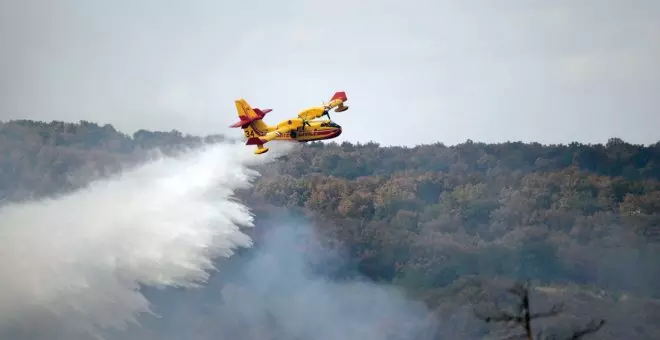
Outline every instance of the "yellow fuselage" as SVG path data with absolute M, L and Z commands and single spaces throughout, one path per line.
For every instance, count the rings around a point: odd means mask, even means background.
M 287 127 L 291 128 L 290 132 L 284 133 L 280 136 L 274 138 L 274 140 L 293 140 L 301 142 L 306 142 L 310 141 L 331 139 L 339 136 L 342 132 L 342 127 L 330 120 L 322 120 L 308 121 L 303 127 L 303 120 L 299 118 L 294 118 L 282 121 L 275 126 L 268 126 L 268 132 L 271 132 L 283 127 Z

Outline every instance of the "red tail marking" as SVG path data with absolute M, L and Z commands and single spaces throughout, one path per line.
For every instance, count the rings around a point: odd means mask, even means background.
M 247 116 L 239 116 L 240 120 L 240 121 L 229 126 L 233 128 L 244 126 L 252 122 L 253 120 L 248 118 Z
M 272 111 L 272 109 L 266 109 L 262 110 L 258 108 L 254 108 L 253 110 L 260 116 L 260 120 L 262 118 L 268 113 Z
M 247 139 L 246 145 L 262 145 L 265 143 L 262 139 L 254 137 Z
M 336 92 L 330 100 L 331 101 L 338 99 L 342 100 L 343 101 L 347 101 L 347 97 L 345 92 L 341 91 L 342 92 Z
M 258 116 L 252 119 L 245 116 L 239 116 L 240 120 L 240 121 L 229 126 L 233 128 L 240 127 L 244 127 L 248 124 L 256 120 L 258 120 L 263 119 L 266 114 L 272 111 L 272 109 L 267 109 L 261 110 L 257 108 L 252 109 L 257 115 Z

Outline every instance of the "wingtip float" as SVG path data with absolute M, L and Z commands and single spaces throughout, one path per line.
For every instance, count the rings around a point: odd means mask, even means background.
M 331 120 L 328 112 L 334 108 L 334 112 L 343 112 L 349 108 L 345 103 L 348 99 L 345 92 L 341 91 L 335 93 L 327 104 L 307 108 L 298 113 L 298 117 L 285 120 L 274 126 L 269 125 L 263 121 L 266 114 L 272 111 L 272 109 L 265 109 L 253 108 L 242 98 L 235 101 L 239 121 L 229 126 L 242 129 L 247 140 L 245 145 L 254 145 L 258 148 L 253 153 L 260 155 L 270 150 L 263 145 L 273 140 L 305 142 L 332 139 L 342 134 L 342 127 Z M 314 120 L 326 116 L 326 120 Z

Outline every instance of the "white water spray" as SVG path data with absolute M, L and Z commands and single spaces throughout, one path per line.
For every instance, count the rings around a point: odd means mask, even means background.
M 150 312 L 149 303 L 139 291 L 139 285 L 192 286 L 206 281 L 214 256 L 231 256 L 235 248 L 251 246 L 251 239 L 239 230 L 239 225 L 252 226 L 252 216 L 247 208 L 231 198 L 235 189 L 246 187 L 257 173 L 246 167 L 270 159 L 277 149 L 265 157 L 255 155 L 242 144 L 220 144 L 191 152 L 179 158 L 163 158 L 109 179 L 95 182 L 84 189 L 60 198 L 5 206 L 0 209 L 0 330 L 17 324 L 29 327 L 56 322 L 92 331 L 97 327 L 123 327 L 129 322 L 134 322 L 137 313 Z

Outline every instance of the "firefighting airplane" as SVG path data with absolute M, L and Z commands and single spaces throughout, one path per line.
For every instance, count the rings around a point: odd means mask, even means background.
M 233 128 L 241 127 L 247 140 L 246 145 L 256 145 L 255 154 L 262 154 L 270 150 L 263 145 L 272 140 L 280 140 L 304 142 L 337 138 L 342 132 L 342 127 L 330 120 L 329 111 L 335 107 L 335 112 L 342 112 L 350 108 L 343 103 L 348 100 L 345 92 L 336 92 L 332 97 L 329 103 L 319 106 L 310 107 L 298 113 L 298 117 L 282 121 L 275 126 L 270 126 L 263 121 L 264 116 L 273 109 L 263 109 L 253 108 L 242 98 L 234 101 L 240 121 L 229 126 Z M 328 116 L 327 120 L 311 121 L 322 116 Z

